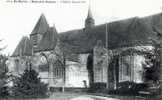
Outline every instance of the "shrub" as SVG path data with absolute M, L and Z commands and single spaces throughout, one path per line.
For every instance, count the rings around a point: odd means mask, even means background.
M 38 76 L 38 73 L 30 67 L 29 69 L 25 69 L 24 73 L 19 77 L 18 76 L 14 82 L 13 91 L 13 95 L 17 97 L 26 97 L 24 98 L 30 97 L 28 98 L 37 97 L 43 97 L 47 96 L 48 91 L 47 84 L 43 83 Z
M 124 94 L 131 95 L 129 94 L 134 95 L 138 95 L 138 92 L 143 90 L 147 90 L 148 87 L 147 84 L 141 83 L 137 83 L 126 81 L 124 82 L 122 82 L 118 84 L 118 88 L 117 91 L 116 89 L 117 93 L 122 94 Z
M 97 83 L 92 83 L 90 87 L 88 92 L 101 92 L 105 90 L 106 88 L 106 83 L 103 83 L 99 82 Z
M 8 85 L 7 87 L 8 82 L 7 84 L 8 78 L 8 74 L 7 76 L 8 71 L 8 67 L 6 66 L 6 62 L 8 59 L 6 56 L 2 55 L 0 55 L 0 97 L 3 98 L 8 96 L 9 94 Z

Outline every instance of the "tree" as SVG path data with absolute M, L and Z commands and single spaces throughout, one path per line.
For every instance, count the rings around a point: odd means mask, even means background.
M 8 69 L 6 65 L 6 61 L 8 60 L 8 57 L 2 54 L 0 54 L 0 97 L 5 97 L 9 95 L 8 86 L 7 87 L 8 82 L 7 84 L 8 76 L 7 74 L 8 70 Z M 5 45 L 4 47 L 0 47 L 0 52 L 4 50 L 6 47 Z M 4 39 L 0 39 L 0 42 L 4 41 L 2 40 Z
M 9 95 L 9 93 L 7 84 L 8 74 L 7 76 L 8 69 L 6 65 L 6 62 L 8 58 L 6 58 L 8 57 L 4 55 L 0 55 L 0 97 L 5 97 Z
M 8 60 L 7 56 L 3 55 L 0 55 L 0 80 L 2 78 L 6 78 L 6 74 L 8 71 L 8 69 L 6 65 L 7 58 Z
M 40 81 L 42 80 L 38 77 L 38 73 L 35 70 L 31 68 L 31 64 L 30 67 L 25 69 L 23 74 L 19 77 L 16 78 L 14 82 L 13 91 L 13 95 L 15 96 L 28 98 L 29 96 L 29 98 L 32 97 L 43 97 L 47 96 L 48 91 L 47 84 L 46 84 Z
M 162 34 L 158 28 L 154 27 L 152 27 L 153 29 L 153 31 L 156 35 L 156 37 L 152 38 L 154 37 L 149 37 L 150 41 L 154 47 L 154 52 L 155 50 L 154 54 L 155 52 L 154 56 L 155 55 L 154 59 L 151 60 L 153 64 L 153 65 L 149 71 L 148 69 L 149 74 L 151 71 L 152 75 L 150 75 L 154 77 L 151 79 L 155 81 L 159 84 L 157 85 L 160 85 L 160 90 L 162 93 L 162 39 L 161 41 L 162 37 Z M 148 78 L 150 78 L 149 76 Z
M 158 53 L 154 52 L 156 53 L 152 55 L 146 55 L 145 58 L 145 64 L 143 64 L 144 69 L 145 71 L 144 70 L 144 75 L 145 81 L 150 81 L 150 80 L 154 82 L 155 83 L 157 83 L 159 81 L 160 75 L 160 62 L 158 57 Z

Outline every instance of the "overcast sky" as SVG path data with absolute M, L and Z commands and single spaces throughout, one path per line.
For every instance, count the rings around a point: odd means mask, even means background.
M 96 24 L 103 24 L 103 23 L 127 18 L 137 16 L 141 17 L 150 15 L 162 12 L 162 0 L 91 0 L 89 4 L 89 0 L 74 0 L 77 1 L 86 1 L 82 3 L 28 3 L 9 3 L 5 2 L 8 0 L 0 0 L 0 39 L 5 39 L 0 43 L 0 47 L 3 46 L 7 45 L 7 48 L 2 52 L 8 54 L 12 54 L 18 43 L 22 37 L 23 36 L 29 36 L 29 35 L 33 29 L 41 14 L 42 13 L 44 13 L 49 24 L 51 26 L 55 25 L 58 32 L 67 31 L 73 29 L 83 28 L 84 26 L 84 21 L 87 15 L 88 7 L 90 3 L 91 7 L 91 8 L 94 19 Z M 52 0 L 55 1 L 62 1 L 60 0 Z M 71 0 L 63 0 L 66 1 L 73 1 Z M 25 0 L 28 1 L 32 1 L 30 0 Z

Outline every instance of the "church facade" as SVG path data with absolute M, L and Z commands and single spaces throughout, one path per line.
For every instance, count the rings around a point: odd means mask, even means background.
M 126 81 L 129 81 L 137 83 L 141 83 L 145 82 L 144 75 L 144 65 L 146 59 L 146 55 L 154 55 L 154 46 L 150 42 L 150 38 L 156 38 L 157 33 L 162 33 L 162 14 L 157 14 L 141 18 L 137 17 L 122 20 L 99 25 L 95 25 L 95 21 L 93 17 L 90 8 L 87 17 L 85 21 L 85 27 L 82 29 L 70 30 L 70 31 L 58 33 L 55 26 L 50 27 L 47 22 L 45 16 L 42 14 L 33 30 L 30 35 L 30 38 L 24 36 L 16 48 L 11 58 L 10 59 L 14 74 L 21 74 L 26 67 L 31 63 L 33 68 L 38 71 L 40 76 L 44 82 L 48 83 L 50 87 L 88 87 L 92 83 L 106 83 L 108 88 L 115 89 L 118 87 L 118 83 Z

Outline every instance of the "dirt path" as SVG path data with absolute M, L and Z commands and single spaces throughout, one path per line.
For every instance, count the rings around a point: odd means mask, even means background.
M 106 97 L 97 96 L 87 95 L 83 95 L 72 99 L 70 100 L 121 100 L 119 99 Z

